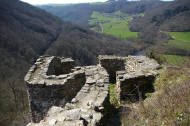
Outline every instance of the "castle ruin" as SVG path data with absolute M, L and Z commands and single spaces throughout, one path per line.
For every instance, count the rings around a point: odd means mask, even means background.
M 119 101 L 125 100 L 127 98 L 134 98 L 138 101 L 139 92 L 142 92 L 142 97 L 145 97 L 143 93 L 154 91 L 152 84 L 155 78 L 158 73 L 159 64 L 154 60 L 148 58 L 144 56 L 130 56 L 126 57 L 110 56 L 98 56 L 99 61 L 98 65 L 80 67 L 75 65 L 74 61 L 69 58 L 64 58 L 52 56 L 41 56 L 36 62 L 30 69 L 25 77 L 25 81 L 27 86 L 29 98 L 30 106 L 30 110 L 32 117 L 32 122 L 27 125 L 30 126 L 90 126 L 103 125 L 104 116 L 104 110 L 107 104 L 109 104 L 109 83 L 116 83 L 116 90 Z

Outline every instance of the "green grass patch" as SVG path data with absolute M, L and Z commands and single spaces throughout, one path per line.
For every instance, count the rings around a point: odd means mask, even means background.
M 125 18 L 127 18 L 131 20 L 132 19 L 128 14 L 124 13 L 121 12 L 121 11 L 117 11 L 112 14 L 116 15 L 121 16 Z
M 138 33 L 136 32 L 131 32 L 128 27 L 128 23 L 132 20 L 132 18 L 126 14 L 119 11 L 113 13 L 105 14 L 94 11 L 92 15 L 91 16 L 92 19 L 89 20 L 89 25 L 97 27 L 99 27 L 102 29 L 98 32 L 102 32 L 103 30 L 103 33 L 115 36 L 116 37 L 125 39 L 130 38 L 136 38 Z M 92 30 L 94 30 L 93 28 Z M 96 29 L 95 31 L 97 31 Z
M 169 32 L 170 35 L 174 36 L 174 38 L 185 40 L 190 42 L 190 32 Z
M 91 21 L 108 21 L 113 19 L 108 17 L 107 17 L 102 14 L 98 12 L 94 11 L 91 16 L 92 19 L 88 20 Z
M 111 84 L 109 85 L 109 89 L 110 99 L 109 97 L 110 101 L 110 102 L 113 106 L 118 107 L 119 105 L 119 104 L 116 94 L 116 84 Z
M 138 17 L 144 17 L 144 13 L 141 13 L 136 16 Z
M 173 38 L 175 40 L 169 40 L 169 42 L 165 45 L 167 45 L 177 48 L 182 49 L 188 51 L 190 51 L 190 32 L 169 32 L 169 33 Z
M 186 56 L 182 56 L 172 55 L 161 55 L 164 59 L 167 64 L 170 65 L 179 66 L 183 66 L 185 64 L 190 62 L 190 57 Z
M 135 32 L 130 32 L 130 31 L 128 27 L 125 22 L 116 23 L 110 22 L 112 23 L 107 23 L 103 24 L 104 30 L 105 28 L 104 33 L 116 36 L 117 37 L 122 38 L 137 37 L 137 33 Z

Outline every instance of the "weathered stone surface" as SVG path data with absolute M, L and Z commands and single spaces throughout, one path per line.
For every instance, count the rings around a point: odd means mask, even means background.
M 130 56 L 126 58 L 126 63 L 125 70 L 123 71 L 118 71 L 116 75 L 117 87 L 116 85 L 117 95 L 119 100 L 123 100 L 130 99 L 131 101 L 135 101 L 139 99 L 139 97 L 145 98 L 145 93 L 150 92 L 154 92 L 153 85 L 152 85 L 157 74 L 158 74 L 158 70 L 156 70 L 160 68 L 160 66 L 155 60 L 147 58 L 148 57 L 142 56 Z
M 61 59 L 53 57 L 44 57 L 40 57 L 37 61 L 31 68 L 25 78 L 26 83 L 28 88 L 31 111 L 33 115 L 33 121 L 40 123 L 31 123 L 27 126 L 92 126 L 103 125 L 102 121 L 104 118 L 104 110 L 105 105 L 109 103 L 109 83 L 116 81 L 117 86 L 116 87 L 117 95 L 120 100 L 124 99 L 129 98 L 133 95 L 137 98 L 139 92 L 148 92 L 151 90 L 152 82 L 157 74 L 158 74 L 157 69 L 159 68 L 159 64 L 155 61 L 144 56 L 130 56 L 126 57 L 108 56 L 99 56 L 99 64 L 94 66 L 74 67 L 72 59 Z M 64 66 L 67 69 L 64 71 L 60 68 Z M 69 63 L 65 66 L 60 64 L 66 63 L 65 62 Z M 35 114 L 45 114 L 45 116 L 43 115 L 38 116 Z M 37 122 L 34 118 L 38 118 Z M 68 64 L 68 70 L 66 67 Z
M 95 84 L 96 82 L 96 80 L 92 78 L 88 78 L 86 82 L 88 84 Z
M 66 74 L 70 73 L 72 68 L 74 68 L 75 63 L 74 62 L 72 59 L 68 58 L 62 58 L 56 57 L 52 57 L 49 61 L 49 62 L 46 74 L 49 75 L 55 75 Z M 38 62 L 38 64 L 41 64 L 41 62 Z
M 98 57 L 99 61 L 99 64 L 103 67 L 105 68 L 109 75 L 109 80 L 111 83 L 115 83 L 116 77 L 116 71 L 125 70 L 125 59 L 126 59 L 125 57 L 111 56 L 103 55 L 105 56 L 100 56 Z
M 139 95 L 143 95 L 140 97 L 145 98 L 145 94 L 149 92 L 153 92 L 154 91 L 153 84 L 155 77 L 154 75 L 146 75 L 138 73 L 139 74 L 134 74 L 130 76 L 130 75 L 125 76 L 124 74 L 123 79 L 118 79 L 118 82 L 116 88 L 117 86 L 117 91 L 118 99 L 120 100 L 124 100 L 129 99 L 130 101 L 134 101 L 134 102 L 139 99 Z M 139 94 L 140 93 L 142 94 Z
M 62 107 L 52 106 L 49 110 L 47 114 L 47 116 L 49 116 L 56 113 L 62 112 L 64 109 Z
M 64 108 L 52 106 L 47 113 L 48 113 L 46 117 L 37 124 L 31 123 L 31 125 L 41 126 L 45 126 L 47 125 L 49 126 L 49 122 L 55 126 L 59 126 L 59 124 L 63 125 L 74 126 L 80 126 L 78 125 L 84 126 L 88 125 L 89 126 L 95 126 L 99 124 L 103 117 L 104 103 L 105 105 L 108 101 L 108 90 L 109 88 L 107 80 L 108 80 L 108 75 L 106 71 L 102 67 L 98 66 L 93 66 L 89 67 L 85 67 L 81 68 L 83 69 L 85 73 L 90 73 L 86 78 L 86 83 L 72 100 L 63 107 Z
M 30 69 L 28 73 L 25 78 L 26 83 L 28 90 L 32 119 L 34 122 L 38 122 L 43 119 L 43 118 L 47 113 L 49 108 L 54 105 L 59 106 L 64 106 L 66 103 L 71 101 L 86 82 L 85 72 L 84 69 L 79 69 L 77 66 L 76 70 L 73 65 L 74 61 L 68 58 L 66 59 L 61 58 L 57 57 L 43 56 L 45 57 L 40 57 L 37 61 Z M 75 70 L 75 71 L 71 73 L 67 73 L 69 72 L 71 68 Z

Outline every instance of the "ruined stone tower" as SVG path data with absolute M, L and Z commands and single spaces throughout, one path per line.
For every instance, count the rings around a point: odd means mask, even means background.
M 138 95 L 138 91 L 143 92 L 147 92 L 152 91 L 152 84 L 157 73 L 159 66 L 157 62 L 144 56 L 130 56 L 126 57 L 108 56 L 98 56 L 99 61 L 99 65 L 90 66 L 76 67 L 73 60 L 69 58 L 63 58 L 51 56 L 43 56 L 38 59 L 35 64 L 31 67 L 29 71 L 25 77 L 25 81 L 28 89 L 30 108 L 32 116 L 32 123 L 27 125 L 34 126 L 90 126 L 103 125 L 104 115 L 104 110 L 107 104 L 109 104 L 109 83 L 116 83 L 116 89 L 117 95 L 119 100 L 123 100 L 127 98 L 131 98 L 132 94 L 136 99 Z
M 71 101 L 82 87 L 85 84 L 86 80 L 85 74 L 83 70 L 79 67 L 74 67 L 74 62 L 72 59 L 68 58 L 60 58 L 52 56 L 51 57 L 47 56 L 44 56 L 39 58 L 36 62 L 30 69 L 25 78 L 28 90 L 30 103 L 30 107 L 32 116 L 32 121 L 34 122 L 38 122 L 43 119 L 44 116 L 46 115 L 49 108 L 54 105 L 57 106 L 64 106 L 66 103 Z

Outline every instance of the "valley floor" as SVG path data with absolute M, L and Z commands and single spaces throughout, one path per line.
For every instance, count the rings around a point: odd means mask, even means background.
M 102 13 L 94 11 L 92 15 L 91 16 L 92 19 L 89 20 L 89 24 L 92 30 L 102 33 L 103 33 L 115 36 L 116 37 L 124 39 L 129 38 L 136 38 L 138 33 L 136 32 L 131 32 L 128 27 L 128 23 L 132 20 L 132 16 L 130 16 L 127 14 L 123 13 L 119 11 L 112 13 Z

